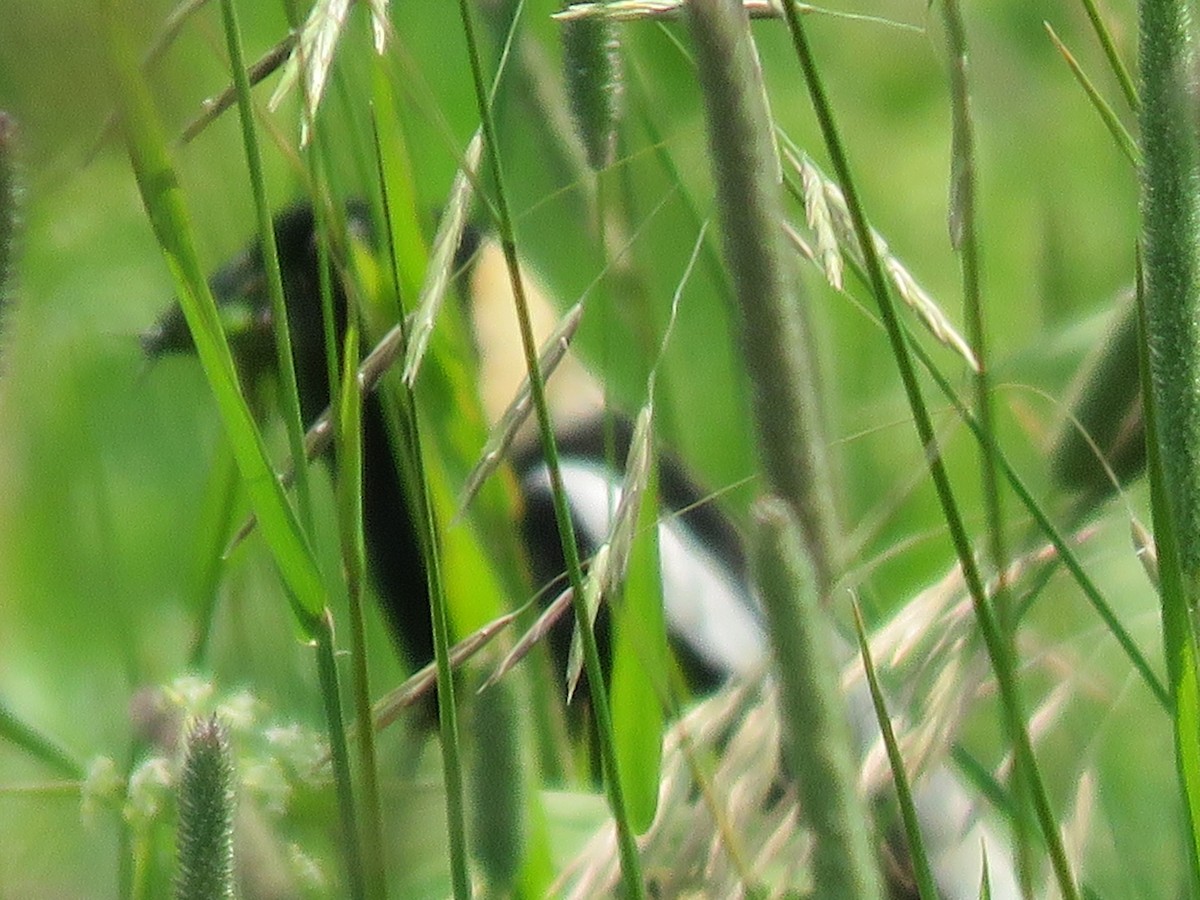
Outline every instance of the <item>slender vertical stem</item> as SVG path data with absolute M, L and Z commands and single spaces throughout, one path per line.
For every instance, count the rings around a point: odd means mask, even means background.
M 1038 771 L 1011 662 L 1004 659 L 1010 651 L 998 628 L 936 439 L 899 320 L 838 132 L 795 1 L 788 0 L 783 7 L 822 133 L 847 204 L 859 243 L 864 253 L 868 277 L 893 352 L 934 485 L 996 677 L 1006 724 L 1013 738 L 1017 763 L 1026 769 L 1035 809 L 1060 891 L 1066 900 L 1077 900 L 1079 894 L 1067 859 L 1061 835 Z
M 337 496 L 343 567 L 347 591 L 351 639 L 352 689 L 355 717 L 359 723 L 369 723 L 372 717 L 363 595 L 366 568 L 363 529 L 362 402 L 358 387 L 359 334 L 357 324 L 351 319 L 347 324 L 344 359 L 345 372 L 337 405 Z M 360 726 L 356 741 L 361 804 L 360 829 L 363 849 L 365 889 L 369 897 L 384 900 L 387 894 L 382 838 L 381 814 L 374 729 Z
M 1143 92 L 1141 131 L 1144 154 L 1142 200 L 1145 297 L 1150 373 L 1157 414 L 1157 435 L 1163 475 L 1179 542 L 1179 558 L 1189 602 L 1194 607 L 1200 595 L 1200 256 L 1198 250 L 1200 235 L 1200 157 L 1195 136 L 1189 86 L 1195 70 L 1189 6 L 1184 0 L 1141 0 L 1140 7 L 1140 63 Z
M 994 601 L 1001 638 L 1008 644 L 1008 652 L 997 661 L 1001 664 L 1015 664 L 1017 623 L 1006 582 L 1007 558 L 1004 537 L 1004 519 L 999 486 L 996 436 L 980 278 L 980 245 L 978 234 L 974 133 L 970 110 L 966 32 L 958 0 L 941 0 L 948 47 L 952 116 L 952 152 L 949 220 L 951 241 L 960 258 L 967 337 L 978 365 L 973 380 L 977 423 L 987 439 L 980 443 L 982 490 L 988 535 L 988 552 L 997 583 Z M 1021 879 L 1026 892 L 1032 892 L 1031 826 L 1027 814 L 1027 792 L 1020 765 L 1012 769 L 1011 785 L 1016 801 L 1015 832 Z
M 796 276 L 783 249 L 781 175 L 763 83 L 745 9 L 731 0 L 693 0 L 687 7 L 705 113 L 726 263 L 732 278 L 746 367 L 751 381 L 758 451 L 770 493 L 755 506 L 758 539 L 753 557 L 755 581 L 766 612 L 785 728 L 783 742 L 805 814 L 814 831 L 813 881 L 815 895 L 865 900 L 882 897 L 880 879 L 869 837 L 869 816 L 855 785 L 855 751 L 839 689 L 820 601 L 827 600 L 834 566 L 832 492 L 819 425 L 819 404 Z
M 333 637 L 332 616 L 327 611 L 320 617 L 316 633 L 316 647 L 318 674 L 330 737 L 330 748 L 339 812 L 339 818 L 349 894 L 355 900 L 363 900 L 366 896 L 363 878 L 362 856 L 349 762 L 349 755 L 341 707 Z
M 1195 614 L 1200 601 L 1200 195 L 1200 153 L 1194 128 L 1191 87 L 1196 65 L 1190 8 L 1187 0 L 1140 0 L 1139 5 L 1139 64 L 1142 87 L 1142 248 L 1145 276 L 1139 279 L 1139 300 L 1143 317 L 1146 432 L 1155 531 L 1159 554 L 1164 648 L 1174 707 L 1176 758 L 1190 828 L 1189 843 L 1194 891 L 1200 883 L 1200 689 L 1197 683 Z
M 796 782 L 801 809 L 814 834 L 812 869 L 814 896 L 877 900 L 883 896 L 870 833 L 870 817 L 857 790 L 857 761 L 828 633 L 829 625 L 822 613 L 819 589 L 791 505 L 769 494 L 755 503 L 756 539 L 752 558 L 755 577 L 770 627 L 771 645 L 778 661 L 779 707 L 785 726 L 785 758 Z
M 784 248 L 780 223 L 783 217 L 779 166 L 760 68 L 743 7 L 721 0 L 699 0 L 688 5 L 688 16 L 708 122 L 709 142 L 725 256 L 734 286 L 746 367 L 750 378 L 759 456 L 772 491 L 789 503 L 801 527 L 823 596 L 831 584 L 837 565 L 833 552 L 835 530 L 832 493 L 812 364 L 797 277 Z
M 464 793 L 462 766 L 459 754 L 459 735 L 453 675 L 450 659 L 450 636 L 446 599 L 443 585 L 435 514 L 426 484 L 418 417 L 411 389 L 402 388 L 400 398 L 402 452 L 415 471 L 411 480 L 412 502 L 417 514 L 414 524 L 425 563 L 436 671 L 440 742 L 442 754 L 452 884 L 456 900 L 467 900 L 471 895 L 467 858 Z M 385 181 L 381 178 L 384 221 L 388 230 L 386 247 L 395 248 L 395 241 L 391 229 L 392 216 Z M 398 303 L 401 296 L 400 277 L 395 252 L 389 252 L 390 276 Z M 377 166 L 382 172 L 382 153 L 377 123 L 372 122 Z M 403 345 L 407 347 L 409 340 L 407 318 L 402 307 L 398 313 Z
M 312 534 L 312 511 L 304 446 L 304 428 L 301 417 L 298 389 L 291 347 L 290 331 L 270 207 L 267 199 L 260 152 L 257 141 L 250 87 L 245 65 L 237 16 L 232 0 L 222 0 L 221 7 L 249 174 L 249 178 L 258 218 L 259 237 L 272 313 L 278 370 L 281 380 L 284 417 L 295 478 L 300 519 L 307 533 Z
M 645 890 L 639 856 L 618 774 L 612 723 L 604 675 L 584 599 L 582 571 L 572 522 L 564 493 L 556 443 L 551 423 L 517 255 L 512 220 L 508 207 L 494 124 L 484 78 L 468 0 L 460 0 L 460 12 L 465 33 L 487 156 L 495 189 L 495 200 L 501 244 L 513 290 L 519 327 L 532 396 L 549 474 L 555 515 L 573 596 L 573 604 L 579 629 L 610 808 L 615 820 L 625 888 L 633 899 L 645 897 Z

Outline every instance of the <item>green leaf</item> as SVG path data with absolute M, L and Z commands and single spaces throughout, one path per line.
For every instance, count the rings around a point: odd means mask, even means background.
M 269 461 L 263 441 L 242 393 L 217 309 L 194 246 L 184 196 L 167 154 L 164 138 L 145 81 L 140 74 L 118 4 L 110 3 L 105 10 L 111 60 L 115 73 L 128 150 L 141 195 L 176 288 L 176 292 L 262 532 L 284 580 L 301 633 L 309 640 L 315 637 L 325 601 L 325 590 L 314 555 Z
M 621 598 L 612 604 L 613 637 L 612 706 L 618 768 L 633 830 L 642 835 L 653 821 L 657 806 L 664 720 L 662 696 L 668 681 L 668 655 L 659 560 L 657 482 L 657 468 L 652 454 L 646 454 L 648 467 Z M 648 427 L 648 406 L 639 418 L 638 425 Z

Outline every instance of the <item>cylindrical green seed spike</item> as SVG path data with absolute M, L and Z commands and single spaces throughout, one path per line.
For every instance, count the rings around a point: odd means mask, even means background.
M 514 884 L 524 853 L 524 797 L 517 705 L 512 686 L 502 681 L 478 695 L 472 720 L 475 749 L 475 770 L 472 787 L 473 829 L 472 850 L 493 891 L 500 894 L 506 893 Z
M 814 896 L 878 900 L 881 896 L 879 876 L 871 844 L 868 811 L 856 788 L 856 759 L 830 640 L 830 626 L 821 609 L 814 570 L 803 544 L 800 529 L 789 506 L 777 497 L 760 498 L 754 509 L 757 528 L 753 559 L 755 578 L 769 625 L 779 691 L 781 716 L 784 723 L 785 761 L 796 783 L 803 817 L 812 827 L 814 839 L 813 868 Z
M 620 117 L 623 88 L 619 33 L 615 23 L 604 17 L 565 21 L 562 27 L 565 79 L 572 115 L 585 149 L 589 166 L 598 171 L 611 165 L 615 157 L 617 128 Z
M 195 722 L 188 735 L 179 789 L 178 864 L 176 900 L 232 900 L 234 893 L 233 849 L 234 793 L 234 770 L 226 729 L 215 716 Z

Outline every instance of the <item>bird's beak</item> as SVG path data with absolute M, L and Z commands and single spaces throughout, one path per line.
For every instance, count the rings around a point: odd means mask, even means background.
M 212 275 L 209 284 L 227 337 L 231 343 L 237 343 L 249 336 L 269 331 L 272 325 L 270 310 L 265 301 L 265 279 L 257 252 L 246 251 Z M 182 309 L 177 300 L 160 315 L 154 324 L 140 335 L 141 348 L 148 360 L 155 361 L 167 355 L 194 353 L 195 347 Z

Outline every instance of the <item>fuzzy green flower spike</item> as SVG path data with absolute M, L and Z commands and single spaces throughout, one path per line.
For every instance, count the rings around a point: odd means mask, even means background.
M 179 789 L 179 823 L 177 841 L 179 866 L 176 887 L 176 900 L 216 900 L 234 897 L 233 870 L 234 770 L 226 728 L 215 715 L 194 723 L 188 734 Z

